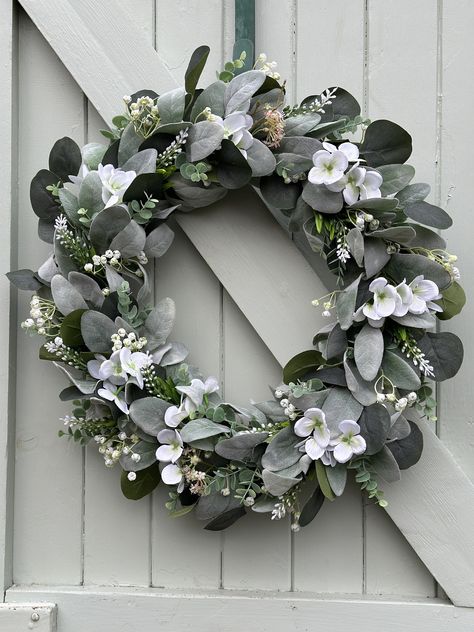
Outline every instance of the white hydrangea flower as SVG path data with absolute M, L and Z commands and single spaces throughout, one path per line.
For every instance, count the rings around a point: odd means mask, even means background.
M 313 161 L 314 167 L 308 172 L 308 181 L 314 184 L 321 184 L 330 185 L 340 181 L 350 162 L 358 160 L 359 155 L 359 151 L 356 145 L 348 142 L 342 143 L 338 148 L 330 143 L 324 141 L 323 145 L 324 149 L 316 152 L 313 156 Z
M 121 169 L 117 169 L 111 164 L 104 165 L 100 164 L 98 167 L 98 173 L 102 183 L 102 199 L 106 208 L 121 203 L 125 192 L 136 177 L 136 173 L 134 170 L 125 172 Z

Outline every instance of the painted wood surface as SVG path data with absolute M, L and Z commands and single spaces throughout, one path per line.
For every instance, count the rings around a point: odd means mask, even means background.
M 84 632 L 86 626 L 88 632 L 127 632 L 138 630 L 164 630 L 172 632 L 184 632 L 191 629 L 196 632 L 236 632 L 244 629 L 249 632 L 311 632 L 320 628 L 342 631 L 349 627 L 354 632 L 472 632 L 474 624 L 474 610 L 452 606 L 437 599 L 431 600 L 402 602 L 398 600 L 369 600 L 362 598 L 344 598 L 339 595 L 316 597 L 312 594 L 302 593 L 297 594 L 227 591 L 156 590 L 58 587 L 27 587 L 17 586 L 6 592 L 9 602 L 31 600 L 47 600 L 58 604 L 58 632 Z
M 56 621 L 57 608 L 55 604 L 37 603 L 23 603 L 19 604 L 15 603 L 0 603 L 0 629 L 4 632 L 27 632 L 30 630 L 37 632 L 57 632 Z
M 0 146 L 5 160 L 0 173 L 0 189 L 3 193 L 3 202 L 0 208 L 0 220 L 2 228 L 0 255 L 0 318 L 7 332 L 9 328 L 13 335 L 4 336 L 2 356 L 0 362 L 0 586 L 3 591 L 12 583 L 12 558 L 14 450 L 14 415 L 13 404 L 15 373 L 13 369 L 16 350 L 16 322 L 15 300 L 10 300 L 13 294 L 5 275 L 16 263 L 15 255 L 16 237 L 15 231 L 16 193 L 14 182 L 16 178 L 16 140 L 17 122 L 14 112 L 14 103 L 16 96 L 16 34 L 17 28 L 15 16 L 10 0 L 0 0 L 0 11 L 0 82 L 3 88 L 0 94 L 0 108 L 3 114 L 0 118 Z
M 270 590 L 432 597 L 435 593 L 434 580 L 393 523 L 379 508 L 364 506 L 354 485 L 340 502 L 326 505 L 313 525 L 292 537 L 287 523 L 275 525 L 253 515 L 223 535 L 202 532 L 192 519 L 171 522 L 162 506 L 167 493 L 162 489 L 152 499 L 133 504 L 121 498 L 116 472 L 105 471 L 97 453 L 58 444 L 55 419 L 67 411 L 56 400 L 59 376 L 48 367 L 37 368 L 36 343 L 20 332 L 17 361 L 21 389 L 28 385 L 30 398 L 18 393 L 15 510 L 15 579 L 18 583 L 161 586 L 175 588 Z M 468 28 L 471 3 L 463 1 L 459 12 L 446 2 L 443 16 L 432 1 L 424 0 L 418 13 L 407 0 L 345 3 L 340 0 L 278 0 L 256 0 L 256 50 L 279 60 L 291 102 L 330 85 L 342 85 L 359 97 L 370 117 L 384 116 L 404 124 L 413 134 L 417 149 L 412 160 L 423 178 L 433 185 L 435 201 L 442 187 L 443 197 L 456 202 L 456 227 L 450 231 L 450 246 L 461 253 L 469 270 L 468 178 L 469 142 L 459 150 L 454 137 L 463 137 L 473 98 L 460 100 L 458 84 L 468 71 L 473 47 Z M 70 135 L 80 142 L 98 139 L 98 129 L 105 125 L 96 109 L 107 119 L 121 110 L 121 95 L 143 85 L 162 91 L 181 81 L 189 56 L 196 45 L 208 42 L 213 49 L 203 82 L 213 81 L 215 69 L 231 56 L 233 37 L 233 2 L 185 0 L 170 3 L 163 0 L 105 1 L 90 20 L 92 0 L 76 3 L 71 15 L 66 2 L 21 0 L 62 60 L 61 62 L 23 12 L 19 16 L 19 169 L 23 176 L 19 189 L 19 256 L 22 266 L 37 267 L 48 251 L 37 241 L 35 220 L 28 203 L 28 181 L 46 162 L 49 149 L 58 136 Z M 258 225 L 271 232 L 270 240 L 249 233 L 249 205 L 242 209 L 245 198 L 236 197 L 222 204 L 222 214 L 210 209 L 180 219 L 185 232 L 176 224 L 176 244 L 156 265 L 155 298 L 172 295 L 179 311 L 173 336 L 191 346 L 190 359 L 206 373 L 219 376 L 225 396 L 244 403 L 249 397 L 264 398 L 278 378 L 279 368 L 298 348 L 307 348 L 318 325 L 318 312 L 306 302 L 322 293 L 322 285 L 294 249 L 282 258 L 295 279 L 305 269 L 313 285 L 298 295 L 279 284 L 276 298 L 266 288 L 274 279 L 270 268 L 255 267 L 260 257 L 239 250 L 240 239 L 267 253 L 274 247 L 289 252 L 287 237 L 255 201 Z M 402 487 L 390 491 L 390 514 L 455 601 L 471 603 L 457 571 L 473 575 L 470 556 L 440 568 L 451 540 L 419 537 L 414 528 L 426 537 L 429 517 L 452 529 L 453 500 L 442 494 L 437 505 L 445 518 L 433 516 L 429 501 L 417 503 L 433 475 L 433 462 L 407 473 L 408 498 L 400 498 Z M 441 390 L 440 434 L 444 442 L 455 449 L 464 468 L 472 473 L 472 417 L 467 397 L 470 374 L 467 370 Z M 301 310 L 294 331 L 285 319 L 279 332 L 262 297 L 265 293 L 278 314 L 294 302 Z M 253 278 L 257 269 L 266 284 L 255 296 L 262 313 L 253 310 L 242 279 Z M 466 498 L 470 487 L 450 460 L 448 480 L 458 485 L 456 498 Z M 226 242 L 232 207 L 244 220 L 232 243 Z M 469 310 L 452 327 L 469 340 Z M 433 458 L 446 465 L 450 458 L 433 436 Z M 223 255 L 223 242 L 239 261 L 236 275 Z M 134 36 L 125 56 L 116 43 L 126 32 Z M 215 226 L 220 228 L 213 247 L 201 243 Z M 306 613 L 331 618 L 330 611 L 312 609 L 303 598 Z M 77 30 L 71 47 L 71 27 L 57 26 L 69 16 Z M 438 624 L 448 626 L 461 611 L 454 609 Z M 28 299 L 19 298 L 19 315 L 26 317 Z M 66 612 L 67 624 L 63 632 L 75 632 L 72 616 Z M 461 524 L 473 517 L 468 499 Z M 76 599 L 56 596 L 67 610 Z M 324 63 L 314 64 L 319 45 L 324 51 Z M 263 609 L 255 606 L 261 621 L 270 608 L 267 600 Z M 294 629 L 306 629 L 309 614 L 305 614 Z M 350 552 L 333 554 L 350 540 Z M 398 606 L 393 620 L 400 623 L 403 610 Z M 440 110 L 440 80 L 444 85 L 443 106 Z M 3 238 L 0 257 L 7 257 Z M 101 605 L 94 612 L 102 623 Z M 283 622 L 290 602 L 280 612 Z M 117 70 L 117 55 L 125 59 Z M 325 34 L 315 42 L 314 31 Z M 247 288 L 256 293 L 256 281 Z

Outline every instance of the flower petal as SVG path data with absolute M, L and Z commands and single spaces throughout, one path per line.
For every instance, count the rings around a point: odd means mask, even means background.
M 344 463 L 348 462 L 351 458 L 353 454 L 351 447 L 346 443 L 339 443 L 334 449 L 333 453 L 335 460 L 339 463 Z
M 307 417 L 303 417 L 296 421 L 294 428 L 295 435 L 302 437 L 306 437 L 310 435 L 313 431 L 314 427 L 313 421 Z
M 358 160 L 359 156 L 359 151 L 358 147 L 354 144 L 349 142 L 345 142 L 340 144 L 338 148 L 339 151 L 343 152 L 349 161 L 354 162 Z
M 162 469 L 161 476 L 163 482 L 168 485 L 172 485 L 180 483 L 183 477 L 181 470 L 177 465 L 173 464 L 169 464 Z
M 342 420 L 339 424 L 338 426 L 340 431 L 344 434 L 348 434 L 350 433 L 355 434 L 359 434 L 360 432 L 360 427 L 358 423 L 353 420 Z
M 324 453 L 325 449 L 320 447 L 313 437 L 310 437 L 305 443 L 305 448 L 306 452 L 310 458 L 314 460 L 318 460 Z

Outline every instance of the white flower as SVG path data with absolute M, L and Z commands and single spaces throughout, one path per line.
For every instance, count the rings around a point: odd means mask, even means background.
M 84 270 L 87 272 L 92 272 L 93 270 L 93 264 L 91 263 L 86 263 L 84 266 Z
M 412 404 L 417 401 L 418 397 L 416 393 L 415 392 L 411 392 L 407 395 L 407 399 L 410 404 Z
M 399 412 L 403 411 L 407 406 L 408 404 L 408 399 L 404 397 L 401 397 L 395 404 L 395 409 Z
M 393 314 L 396 307 L 397 290 L 393 286 L 389 284 L 385 278 L 379 277 L 371 282 L 369 289 L 374 295 L 373 302 L 366 303 L 363 307 L 363 314 L 372 320 L 376 321 Z
M 183 442 L 179 433 L 175 430 L 170 430 L 166 429 L 160 431 L 157 436 L 158 440 L 161 444 L 156 451 L 156 459 L 163 462 L 170 462 L 174 463 L 179 459 L 183 452 Z
M 348 142 L 343 143 L 337 148 L 330 143 L 324 141 L 323 145 L 324 149 L 316 152 L 313 156 L 313 162 L 314 166 L 310 171 L 308 175 L 308 180 L 314 184 L 324 184 L 329 185 L 337 182 L 343 177 L 344 173 L 348 166 L 349 162 L 356 161 L 359 155 L 359 151 L 356 145 Z
M 342 191 L 345 202 L 350 206 L 360 199 L 365 199 L 381 197 L 380 187 L 383 180 L 381 175 L 375 171 L 370 171 L 355 164 L 339 181 L 327 185 L 330 190 L 335 191 Z
M 413 300 L 413 292 L 411 288 L 407 285 L 405 280 L 395 287 L 397 293 L 396 297 L 396 306 L 392 314 L 400 317 L 406 315 Z
M 120 351 L 115 351 L 108 360 L 105 360 L 101 363 L 98 374 L 100 380 L 109 380 L 112 384 L 121 385 L 125 384 L 127 380 L 127 375 L 121 361 Z
M 117 407 L 124 413 L 127 414 L 128 412 L 128 407 L 125 401 L 125 395 L 123 391 L 123 386 L 118 386 L 113 384 L 109 381 L 103 382 L 103 388 L 98 389 L 98 395 L 103 398 L 110 401 L 114 402 Z
M 100 265 L 101 263 L 101 257 L 98 255 L 93 255 L 92 260 L 95 266 L 96 265 Z
M 304 443 L 304 449 L 306 453 L 313 461 L 321 458 L 325 452 L 330 442 L 330 432 L 327 426 L 325 416 L 323 410 L 316 408 L 310 408 L 305 411 L 304 417 L 296 422 L 294 430 L 298 436 L 309 437 Z
M 120 361 L 122 368 L 127 374 L 136 379 L 139 388 L 143 389 L 143 385 L 144 383 L 141 369 L 149 365 L 149 359 L 148 355 L 142 352 L 136 352 L 132 353 L 129 348 L 122 348 L 119 353 Z
M 219 383 L 215 377 L 208 377 L 204 383 L 199 379 L 192 379 L 190 386 L 176 386 L 177 390 L 187 396 L 185 403 L 186 410 L 189 412 L 194 412 L 202 403 L 205 395 L 219 391 Z
M 253 125 L 253 120 L 250 115 L 239 112 L 235 112 L 223 119 L 217 115 L 212 115 L 212 120 L 223 126 L 224 130 L 224 138 L 229 139 L 239 148 L 244 157 L 248 157 L 246 150 L 252 146 L 254 139 L 249 130 Z
M 106 208 L 122 202 L 123 195 L 136 176 L 136 171 L 129 171 L 125 172 L 119 169 L 115 169 L 113 165 L 109 164 L 103 166 L 101 163 L 98 167 L 98 173 L 102 183 L 102 199 Z
M 425 280 L 423 275 L 419 275 L 410 283 L 410 287 L 413 293 L 413 299 L 408 310 L 414 314 L 421 314 L 427 311 L 431 307 L 435 305 L 435 310 L 438 306 L 431 303 L 431 301 L 441 298 L 438 286 L 433 281 Z
M 168 427 L 175 428 L 189 415 L 182 405 L 178 408 L 177 406 L 171 406 L 166 409 L 164 419 L 165 423 Z
M 128 472 L 127 477 L 129 481 L 135 481 L 137 476 L 135 472 Z
M 161 477 L 163 482 L 168 485 L 178 485 L 178 494 L 184 489 L 184 477 L 182 471 L 179 466 L 173 463 L 170 463 L 164 467 L 161 473 Z
M 366 448 L 366 443 L 364 439 L 360 434 L 360 427 L 354 420 L 344 420 L 339 423 L 339 429 L 341 433 L 337 438 L 331 441 L 331 445 L 333 446 L 333 455 L 335 460 L 339 463 L 345 463 L 349 461 L 353 455 L 359 455 L 365 452 Z

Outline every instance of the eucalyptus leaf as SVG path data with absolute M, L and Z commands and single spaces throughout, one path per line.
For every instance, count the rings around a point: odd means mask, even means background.
M 151 148 L 149 149 L 145 149 L 131 156 L 121 168 L 124 171 L 135 171 L 136 175 L 151 173 L 155 173 L 156 169 L 157 153 L 156 149 Z
M 399 205 L 403 208 L 412 203 L 424 200 L 429 194 L 431 189 L 430 185 L 425 183 L 416 183 L 407 186 L 396 194 L 399 201 Z
M 408 313 L 404 316 L 400 317 L 392 315 L 390 318 L 399 324 L 405 327 L 409 327 L 426 329 L 430 329 L 436 325 L 436 319 L 433 315 L 428 312 L 421 314 L 412 314 Z
M 195 515 L 198 520 L 211 520 L 223 513 L 240 506 L 240 500 L 235 498 L 234 495 L 224 496 L 219 492 L 218 492 L 207 495 L 201 496 L 196 506 Z
M 387 246 L 383 240 L 369 237 L 364 240 L 364 246 L 365 250 L 364 261 L 365 269 L 367 278 L 375 277 L 384 267 L 390 259 L 390 255 L 387 251 Z
M 404 207 L 404 211 L 407 216 L 421 224 L 424 224 L 439 229 L 448 229 L 452 224 L 452 220 L 448 213 L 439 207 L 430 204 L 425 201 L 417 201 L 409 204 Z
M 87 173 L 80 186 L 78 199 L 79 207 L 86 209 L 90 212 L 91 215 L 100 211 L 104 208 L 104 203 L 102 199 L 102 183 L 98 173 L 94 171 Z
M 36 291 L 38 289 L 42 286 L 42 283 L 36 278 L 35 274 L 32 270 L 26 269 L 20 269 L 22 270 L 13 271 L 6 273 L 7 277 L 12 284 L 19 289 L 24 290 Z
M 364 380 L 370 381 L 375 379 L 380 368 L 384 351 L 384 342 L 383 335 L 380 329 L 372 327 L 367 323 L 358 334 L 355 339 L 354 350 L 354 356 L 356 364 L 360 374 Z
M 460 313 L 462 310 L 466 302 L 466 295 L 461 285 L 455 280 L 449 287 L 443 290 L 442 294 L 442 298 L 435 302 L 443 309 L 443 312 L 438 312 L 437 315 L 440 320 L 447 320 Z
M 376 396 L 374 384 L 375 383 L 364 380 L 361 376 L 355 364 L 354 360 L 345 358 L 344 363 L 345 375 L 348 389 L 350 390 L 356 400 L 364 406 L 369 406 L 376 402 Z
M 417 463 L 421 456 L 423 448 L 423 436 L 418 426 L 414 423 L 409 421 L 411 432 L 406 438 L 388 443 L 387 447 L 392 453 L 398 465 L 401 470 L 407 469 Z
M 175 123 L 183 120 L 185 104 L 185 91 L 184 87 L 179 87 L 164 93 L 158 97 L 156 104 L 157 105 L 161 124 Z
M 349 250 L 353 257 L 359 267 L 363 267 L 364 255 L 364 239 L 360 230 L 354 227 L 347 233 L 346 238 L 346 242 L 348 246 Z
M 341 329 L 340 325 L 336 323 L 329 334 L 326 341 L 324 356 L 327 360 L 342 361 L 343 356 L 347 348 L 347 337 L 346 332 Z
M 358 422 L 361 428 L 360 433 L 366 442 L 366 449 L 365 454 L 369 456 L 373 455 L 379 452 L 386 442 L 391 426 L 391 420 L 390 415 L 386 408 L 380 404 L 376 403 L 372 405 L 364 408 Z
M 398 163 L 402 164 L 410 157 L 412 150 L 412 140 L 410 135 L 402 128 L 398 125 L 388 120 L 378 120 L 371 123 L 366 130 L 363 142 L 360 146 L 360 153 L 369 166 L 375 167 Z
M 402 164 L 393 164 L 389 165 L 380 165 L 377 170 L 383 176 L 383 181 L 380 189 L 383 196 L 394 194 L 403 189 L 408 185 L 415 175 L 415 170 L 413 166 Z
M 309 350 L 300 353 L 293 357 L 285 366 L 283 370 L 283 378 L 286 383 L 297 380 L 303 377 L 308 373 L 317 369 L 317 368 L 325 363 L 324 359 L 321 353 L 315 350 Z
M 285 135 L 282 139 L 279 146 L 275 150 L 276 153 L 296 153 L 312 160 L 313 155 L 318 151 L 323 149 L 322 143 L 317 139 L 300 136 L 289 136 Z
M 193 95 L 203 70 L 209 54 L 210 49 L 206 44 L 195 49 L 191 57 L 185 73 L 185 89 L 188 94 Z
M 268 436 L 268 432 L 257 432 L 253 433 L 239 434 L 227 439 L 222 440 L 217 443 L 215 449 L 216 453 L 229 460 L 242 461 L 250 460 L 253 458 L 254 448 L 264 442 Z
M 252 177 L 260 177 L 272 174 L 276 166 L 276 160 L 274 155 L 270 149 L 262 142 L 258 139 L 254 139 L 252 145 L 247 150 L 247 160 L 252 172 Z
M 306 113 L 308 114 L 303 114 L 292 116 L 286 119 L 284 124 L 285 128 L 285 135 L 292 136 L 304 136 L 315 128 L 321 120 L 321 116 L 316 113 Z
M 386 482 L 391 483 L 398 481 L 401 477 L 399 465 L 393 454 L 388 447 L 383 447 L 381 451 L 376 454 L 372 457 L 371 462 L 378 476 L 384 479 Z
M 371 234 L 375 237 L 381 238 L 387 241 L 391 241 L 405 245 L 406 244 L 411 244 L 416 235 L 415 229 L 410 226 L 406 225 L 402 226 L 391 227 L 375 231 Z
M 397 283 L 401 282 L 405 279 L 408 284 L 417 276 L 422 275 L 427 279 L 435 282 L 441 290 L 446 287 L 451 283 L 451 277 L 444 267 L 423 255 L 413 254 L 393 254 L 384 271 Z
M 165 343 L 172 329 L 175 320 L 176 310 L 174 301 L 170 298 L 165 298 L 158 302 L 148 316 L 145 322 L 145 329 L 150 351 L 153 350 L 159 345 Z
M 331 488 L 335 496 L 340 497 L 343 493 L 346 486 L 347 478 L 347 469 L 345 465 L 337 463 L 334 467 L 327 467 L 326 472 L 327 478 Z
M 79 371 L 69 366 L 66 366 L 57 362 L 52 363 L 65 374 L 73 385 L 84 395 L 92 395 L 95 391 L 99 382 L 96 380 L 92 380 L 84 379 L 82 371 Z
M 434 372 L 434 378 L 437 382 L 452 378 L 459 370 L 463 361 L 464 353 L 462 342 L 454 333 L 448 332 L 433 333 L 427 332 L 418 342 L 418 346 L 421 350 L 432 367 Z
M 223 126 L 215 122 L 205 120 L 196 123 L 190 128 L 186 145 L 186 154 L 189 162 L 194 162 L 205 159 L 215 151 L 220 148 L 224 135 L 224 130 Z
M 205 530 L 212 531 L 219 531 L 225 529 L 229 527 L 246 514 L 245 508 L 241 506 L 229 510 L 211 520 L 204 528 Z
M 154 463 L 141 471 L 137 472 L 135 480 L 131 481 L 128 478 L 128 472 L 123 469 L 121 476 L 121 489 L 123 494 L 127 499 L 134 500 L 138 500 L 150 494 L 158 485 L 161 479 L 161 477 L 158 463 Z
M 64 182 L 69 181 L 69 175 L 77 175 L 82 162 L 81 152 L 77 144 L 70 137 L 65 137 L 55 142 L 50 152 L 49 157 L 49 170 L 54 173 Z
M 300 517 L 298 522 L 300 527 L 304 527 L 311 523 L 316 516 L 320 510 L 324 502 L 325 497 L 318 485 L 313 492 L 310 497 L 306 502 L 302 509 Z
M 103 254 L 109 247 L 114 237 L 130 223 L 131 219 L 129 214 L 125 208 L 121 206 L 111 206 L 99 212 L 92 221 L 89 234 L 91 243 L 95 248 L 98 253 Z
M 129 413 L 130 417 L 135 424 L 148 435 L 155 436 L 162 430 L 166 428 L 164 421 L 164 417 L 166 410 L 170 407 L 170 403 L 163 400 L 157 397 L 144 397 L 131 402 Z
M 59 212 L 60 205 L 57 200 L 47 188 L 49 186 L 54 186 L 58 184 L 58 176 L 50 171 L 43 169 L 38 172 L 31 181 L 30 190 L 30 200 L 34 213 L 40 218 L 54 221 Z
M 239 189 L 246 185 L 250 180 L 252 176 L 252 169 L 242 153 L 232 141 L 227 139 L 223 139 L 220 149 L 216 152 L 215 157 L 218 162 L 215 170 L 219 183 L 224 187 L 228 189 Z
M 280 497 L 301 481 L 301 478 L 286 477 L 264 468 L 262 472 L 262 477 L 266 490 L 275 497 Z
M 298 184 L 292 183 L 286 184 L 281 177 L 275 174 L 260 178 L 260 189 L 263 199 L 269 206 L 280 209 L 287 210 L 293 209 L 295 207 L 300 194 L 301 188 Z
M 123 195 L 123 202 L 128 203 L 134 200 L 144 203 L 150 198 L 158 199 L 162 197 L 163 189 L 163 184 L 164 178 L 162 174 L 158 173 L 141 173 L 133 180 Z
M 327 500 L 333 501 L 335 497 L 328 480 L 327 472 L 329 468 L 325 467 L 320 460 L 315 462 L 317 478 L 321 491 Z
M 363 406 L 355 399 L 350 391 L 346 388 L 334 387 L 330 391 L 322 406 L 324 412 L 326 417 L 326 421 L 329 428 L 334 434 L 339 432 L 338 424 L 343 420 L 350 419 L 357 422 L 363 410 Z
M 207 187 L 202 186 L 198 183 L 194 183 L 183 179 L 180 175 L 175 173 L 170 179 L 170 181 L 176 194 L 184 203 L 188 208 L 197 208 L 206 207 L 216 202 L 226 196 L 227 192 L 225 188 L 216 185 L 212 185 Z
M 156 441 L 152 442 L 150 438 L 150 441 L 141 440 L 133 446 L 132 452 L 128 454 L 122 454 L 119 462 L 124 470 L 138 472 L 146 469 L 157 462 L 156 455 L 156 451 L 158 447 L 158 443 Z M 137 454 L 141 457 L 139 461 L 134 461 L 132 458 L 132 454 Z
M 63 320 L 60 327 L 60 336 L 64 344 L 69 347 L 76 348 L 81 348 L 84 344 L 81 332 L 81 320 L 82 314 L 86 311 L 83 309 L 78 309 L 69 313 Z
M 304 187 L 302 195 L 304 201 L 312 208 L 320 213 L 329 214 L 335 214 L 342 210 L 343 204 L 343 198 L 341 193 L 331 191 L 324 185 L 319 185 L 307 182 Z
M 294 465 L 301 457 L 302 455 L 295 446 L 301 441 L 301 438 L 296 436 L 291 427 L 286 427 L 279 431 L 272 439 L 262 457 L 262 467 L 268 470 L 274 471 L 278 471 Z
M 63 187 L 59 191 L 59 199 L 61 203 L 61 206 L 69 221 L 74 224 L 78 226 L 80 216 L 77 211 L 78 211 L 80 206 L 78 198 L 73 194 L 70 190 Z

